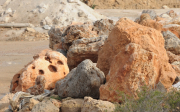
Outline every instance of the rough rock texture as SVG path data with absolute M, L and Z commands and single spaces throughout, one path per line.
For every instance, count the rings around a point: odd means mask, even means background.
M 55 92 L 56 94 L 57 92 L 60 97 L 65 97 L 80 98 L 84 98 L 84 96 L 90 96 L 94 98 L 99 98 L 99 88 L 101 84 L 104 84 L 105 77 L 102 71 L 100 71 L 92 61 L 87 59 L 80 63 L 77 68 L 73 69 L 64 79 L 59 81 L 56 83 Z
M 85 97 L 84 100 L 83 107 L 81 108 L 81 112 L 114 112 L 115 108 L 115 105 L 113 103 L 106 101 L 99 100 L 93 99 L 90 97 Z
M 53 49 L 53 46 L 59 43 L 62 43 L 62 46 L 64 50 L 68 50 L 71 45 L 72 45 L 73 41 L 78 40 L 76 39 L 86 38 L 97 37 L 103 35 L 109 35 L 109 33 L 112 29 L 114 27 L 114 23 L 113 20 L 106 19 L 102 19 L 97 21 L 96 21 L 93 23 L 88 22 L 83 24 L 79 24 L 69 25 L 71 26 L 61 28 L 56 26 L 51 28 L 51 30 L 49 32 L 50 42 L 49 47 Z
M 51 26 L 51 28 L 48 33 L 48 34 L 50 38 L 49 39 L 49 47 L 53 49 L 55 48 L 53 48 L 54 46 L 55 45 L 61 43 L 61 38 L 66 28 L 66 27 L 53 26 L 52 28 Z
M 108 36 L 104 35 L 99 37 L 85 38 L 79 39 L 74 41 L 72 45 L 69 49 L 67 54 L 68 64 L 69 68 L 72 69 L 74 68 L 84 60 L 87 59 L 89 59 L 95 63 L 96 63 L 98 58 L 98 54 L 99 50 L 103 47 L 104 43 L 107 38 L 107 37 Z
M 176 34 L 175 36 L 172 32 L 168 31 L 166 31 L 162 33 L 165 40 L 165 48 L 166 50 L 171 52 L 177 55 L 180 54 L 180 40 L 177 36 L 176 38 Z
M 81 112 L 81 109 L 83 105 L 84 100 L 82 99 L 71 99 L 73 100 L 69 100 L 65 101 L 62 103 L 61 112 Z
M 45 86 L 46 80 L 44 76 L 42 75 L 38 75 L 40 76 L 37 76 L 35 83 L 35 85 L 34 86 L 29 88 L 29 89 L 26 90 L 26 92 L 31 94 L 34 95 L 39 95 L 43 93 L 44 93 Z
M 39 55 L 35 56 L 34 57 L 34 61 L 31 62 L 27 65 L 15 75 L 14 76 L 11 82 L 10 92 L 25 91 L 31 87 L 35 85 L 35 81 L 38 75 L 43 75 L 45 78 L 46 79 L 45 88 L 49 90 L 54 88 L 57 81 L 64 78 L 69 72 L 69 69 L 67 65 L 67 58 L 62 54 L 55 51 L 53 51 L 46 49 L 47 50 L 43 50 Z
M 109 35 L 109 34 L 114 27 L 114 23 L 115 24 L 113 20 L 107 19 L 103 19 L 95 21 L 94 25 L 94 29 L 93 30 L 98 32 L 96 33 L 100 36 L 101 35 Z
M 78 39 L 84 38 L 97 37 L 97 35 L 96 31 L 91 30 L 93 29 L 93 24 L 91 23 L 85 23 L 82 25 L 77 25 L 69 26 L 65 31 L 63 35 L 67 35 L 64 37 L 64 42 L 63 42 L 64 44 L 63 46 L 67 51 L 69 48 L 72 44 L 72 42 Z
M 153 10 L 144 10 L 143 9 L 142 14 L 146 13 L 150 15 L 151 19 L 155 20 L 153 19 L 155 19 L 157 15 L 155 11 Z
M 164 40 L 161 33 L 154 29 L 147 27 L 142 26 L 126 18 L 122 18 L 117 22 L 115 27 L 110 34 L 102 49 L 99 52 L 97 67 L 101 70 L 107 75 L 106 80 L 106 84 L 100 87 L 100 99 L 105 100 L 112 101 L 116 101 L 120 102 L 117 91 L 122 91 L 130 95 L 135 94 L 135 91 L 144 83 L 150 86 L 156 85 L 159 81 L 167 88 L 171 87 L 176 77 L 176 74 L 172 67 L 169 63 L 168 57 L 165 49 L 164 48 Z
M 60 108 L 62 105 L 61 101 L 55 99 L 51 99 L 56 97 L 51 96 L 51 98 L 49 97 L 44 98 L 42 102 L 46 102 L 45 103 L 49 101 L 51 101 L 51 103 L 52 103 L 58 108 Z M 57 96 L 59 97 L 58 94 Z
M 152 20 L 149 14 L 145 13 L 143 13 L 140 17 L 139 25 L 140 24 L 144 26 L 150 27 L 160 31 L 162 31 L 162 24 L 159 23 L 154 20 Z
M 167 54 L 169 58 L 169 63 L 172 63 L 176 61 L 180 61 L 180 56 L 174 54 L 169 51 L 167 51 Z
M 40 102 L 32 98 L 23 98 L 25 99 L 21 100 L 20 109 L 19 108 L 20 112 L 24 112 L 31 111 L 34 106 Z
M 51 101 L 46 101 L 48 102 L 43 102 L 39 103 L 33 107 L 32 111 L 30 112 L 59 112 L 59 108 L 58 108 L 51 103 Z

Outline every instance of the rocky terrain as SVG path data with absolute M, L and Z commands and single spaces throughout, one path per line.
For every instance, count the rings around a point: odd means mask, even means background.
M 73 15 L 63 16 L 71 21 L 65 21 L 62 25 L 62 20 L 58 20 L 58 24 L 47 24 L 47 21 L 37 21 L 34 19 L 37 23 L 29 22 L 26 24 L 20 24 L 18 18 L 11 15 L 20 13 L 19 8 L 15 11 L 8 9 L 18 6 L 22 8 L 26 6 L 15 2 L 14 6 L 10 6 L 16 1 L 7 1 L 2 2 L 2 8 L 7 8 L 0 19 L 10 16 L 9 21 L 16 19 L 15 23 L 6 21 L 1 28 L 2 44 L 7 45 L 15 41 L 23 41 L 22 44 L 16 43 L 22 49 L 17 49 L 13 46 L 5 49 L 9 50 L 4 52 L 2 46 L 0 53 L 2 57 L 0 65 L 5 68 L 5 64 L 8 66 L 17 66 L 14 60 L 27 60 L 22 63 L 26 65 L 19 67 L 17 72 L 11 78 L 9 89 L 9 93 L 0 98 L 0 111 L 7 112 L 42 112 L 112 112 L 116 110 L 118 104 L 124 104 L 123 96 L 118 92 L 122 92 L 131 97 L 138 99 L 138 91 L 141 91 L 144 84 L 149 88 L 159 89 L 163 93 L 171 91 L 179 91 L 180 87 L 180 53 L 179 49 L 180 39 L 180 15 L 174 10 L 169 10 L 162 13 L 158 13 L 154 10 L 144 10 L 136 16 L 133 16 L 133 20 L 126 17 L 115 18 L 119 21 L 101 15 L 97 13 L 84 4 L 79 1 L 69 0 L 65 0 L 61 2 L 57 1 L 45 1 L 48 5 L 41 5 L 37 7 L 40 1 L 27 8 L 28 11 L 36 6 L 35 12 L 39 15 L 44 14 L 48 15 L 48 9 L 57 7 L 51 3 L 59 3 L 61 8 L 62 5 L 68 7 L 75 6 Z M 93 14 L 88 16 L 83 15 L 81 6 L 85 7 L 87 12 Z M 12 62 L 3 63 L 8 59 L 7 55 L 14 56 Z M 77 21 L 70 20 L 71 16 L 77 18 Z M 70 10 L 62 12 L 70 15 Z M 27 11 L 27 15 L 31 15 L 32 12 Z M 30 2 L 25 1 L 21 4 L 27 4 Z M 35 25 L 43 23 L 41 27 Z M 4 80 L 6 74 L 1 76 Z M 61 9 L 58 9 L 60 15 L 61 15 Z M 25 17 L 23 22 L 27 22 Z M 21 59 L 17 58 L 20 54 Z M 7 14 L 8 11 L 12 13 Z

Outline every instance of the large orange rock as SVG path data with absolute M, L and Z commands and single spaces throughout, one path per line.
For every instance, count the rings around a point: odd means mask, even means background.
M 35 81 L 37 77 L 37 76 L 42 75 L 44 76 L 46 81 L 45 85 L 45 89 L 51 90 L 52 89 L 55 87 L 55 83 L 59 80 L 62 79 L 69 73 L 69 69 L 67 65 L 67 58 L 62 54 L 58 52 L 45 49 L 47 50 L 44 50 L 39 54 L 35 56 L 34 57 L 34 61 L 33 61 L 28 64 L 21 70 L 16 74 L 14 76 L 11 82 L 10 92 L 26 91 L 29 88 L 35 85 Z
M 121 100 L 118 95 L 118 91 L 122 91 L 130 95 L 135 95 L 135 91 L 139 89 L 140 86 L 144 83 L 149 86 L 153 86 L 159 82 L 159 81 L 167 88 L 171 87 L 176 77 L 176 73 L 168 61 L 169 61 L 166 51 L 164 47 L 164 39 L 160 31 L 148 27 L 142 26 L 126 18 L 121 18 L 116 24 L 116 25 L 110 34 L 102 49 L 99 52 L 97 66 L 101 70 L 107 75 L 106 79 L 106 84 L 100 87 L 100 99 L 114 102 L 115 101 L 120 102 Z

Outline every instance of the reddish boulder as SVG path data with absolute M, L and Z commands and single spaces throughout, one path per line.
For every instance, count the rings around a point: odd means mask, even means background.
M 116 24 L 116 25 L 110 34 L 102 49 L 99 52 L 97 66 L 101 70 L 107 75 L 106 79 L 106 84 L 100 87 L 100 99 L 114 102 L 115 101 L 120 102 L 121 100 L 118 95 L 118 91 L 122 91 L 130 95 L 136 94 L 135 91 L 139 89 L 140 86 L 144 83 L 149 86 L 153 86 L 159 82 L 159 81 L 167 88 L 171 87 L 176 78 L 176 74 L 174 70 L 170 64 L 164 46 L 164 40 L 162 36 L 161 32 L 154 29 L 148 27 L 142 26 L 126 18 L 121 18 Z
M 62 54 L 58 52 L 45 49 L 47 50 L 44 50 L 39 54 L 35 56 L 34 57 L 34 61 L 33 61 L 28 64 L 14 76 L 11 82 L 10 92 L 26 91 L 29 88 L 35 85 L 35 81 L 37 77 L 37 76 L 42 75 L 44 76 L 46 81 L 45 85 L 45 89 L 51 90 L 52 89 L 55 87 L 55 83 L 59 80 L 64 78 L 69 72 L 69 69 L 67 65 L 67 58 Z

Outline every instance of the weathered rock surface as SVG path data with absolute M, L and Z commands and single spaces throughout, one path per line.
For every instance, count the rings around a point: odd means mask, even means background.
M 51 90 L 52 89 L 55 87 L 55 83 L 59 80 L 64 78 L 69 72 L 69 69 L 67 65 L 67 61 L 66 57 L 62 54 L 55 51 L 47 50 L 48 49 L 44 50 L 39 54 L 40 55 L 34 56 L 34 61 L 31 62 L 27 65 L 15 75 L 14 76 L 11 82 L 10 92 L 25 91 L 31 87 L 35 85 L 35 81 L 37 77 L 37 76 L 41 75 L 45 77 L 46 82 L 45 85 L 45 89 Z
M 165 48 L 166 50 L 171 52 L 177 55 L 180 54 L 180 40 L 177 36 L 176 38 L 176 34 L 175 36 L 172 32 L 168 31 L 166 31 L 162 33 L 165 40 Z
M 99 36 L 104 35 L 109 35 L 109 34 L 114 27 L 114 23 L 115 24 L 113 20 L 107 19 L 103 19 L 95 21 L 93 31 L 96 31 Z
M 40 102 L 32 98 L 23 98 L 25 99 L 21 100 L 20 109 L 19 107 L 20 112 L 24 112 L 31 111 L 34 106 Z
M 84 100 L 82 99 L 73 99 L 71 100 L 67 100 L 62 103 L 61 112 L 81 112 L 81 109 L 83 105 Z
M 90 97 L 85 97 L 84 100 L 83 107 L 81 108 L 81 112 L 114 112 L 115 108 L 115 105 L 113 103 L 106 101 L 99 100 L 93 99 Z
M 102 71 L 99 70 L 93 62 L 87 59 L 80 63 L 77 68 L 73 69 L 64 79 L 59 81 L 56 83 L 55 92 L 56 94 L 57 92 L 60 97 L 65 97 L 80 98 L 84 98 L 84 96 L 90 96 L 94 98 L 98 98 L 99 96 L 99 88 L 101 84 L 104 84 L 105 77 Z
M 46 80 L 44 76 L 43 75 L 39 75 L 38 77 L 37 75 L 36 81 L 34 86 L 29 88 L 29 89 L 26 90 L 26 92 L 31 94 L 34 95 L 39 95 L 43 93 L 44 93 L 45 86 Z
M 51 103 L 51 101 L 46 101 L 48 102 L 43 102 L 39 103 L 33 107 L 32 111 L 30 112 L 59 112 L 59 108 L 58 108 Z
M 169 63 L 172 63 L 176 61 L 180 61 L 180 56 L 174 54 L 169 51 L 167 51 L 167 54 L 169 58 Z
M 145 14 L 149 14 L 150 18 L 154 20 L 155 19 L 157 15 L 155 11 L 153 10 L 144 10 L 143 9 L 142 14 L 147 13 Z
M 160 31 L 162 31 L 162 26 L 163 28 L 162 24 L 159 23 L 154 20 L 152 20 L 150 16 L 148 15 L 150 14 L 144 13 L 140 16 L 140 19 L 139 24 L 143 25 L 144 26 L 150 27 Z
M 125 18 L 122 18 L 117 22 L 115 27 L 110 34 L 102 49 L 99 52 L 97 67 L 101 70 L 107 75 L 106 80 L 106 85 L 101 85 L 100 90 L 100 99 L 104 100 L 121 102 L 121 101 L 117 91 L 122 91 L 130 95 L 135 94 L 135 91 L 144 83 L 150 86 L 156 85 L 159 81 L 163 84 L 165 88 L 171 87 L 176 77 L 176 74 L 172 67 L 169 63 L 168 57 L 164 48 L 164 40 L 161 33 L 154 29 L 142 26 L 132 21 Z
M 74 41 L 72 45 L 69 49 L 67 54 L 68 64 L 69 68 L 72 69 L 74 68 L 84 60 L 87 59 L 89 59 L 95 63 L 96 63 L 98 58 L 98 54 L 99 50 L 103 47 L 104 43 L 107 38 L 107 37 L 105 34 L 104 36 L 88 38 L 84 38 L 80 39 Z
M 103 19 L 96 21 L 93 23 L 88 22 L 83 24 L 73 24 L 67 27 L 65 27 L 61 28 L 56 26 L 51 28 L 51 30 L 49 32 L 50 39 L 50 43 L 49 45 L 53 50 L 53 47 L 55 44 L 62 43 L 63 47 L 64 50 L 68 50 L 71 45 L 72 45 L 73 41 L 77 40 L 78 39 L 85 38 L 98 37 L 102 35 L 108 35 L 110 31 L 111 31 L 114 26 L 114 24 L 113 20 L 106 19 Z

